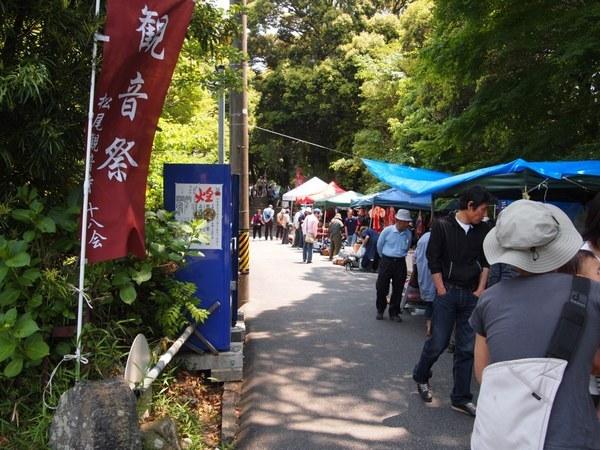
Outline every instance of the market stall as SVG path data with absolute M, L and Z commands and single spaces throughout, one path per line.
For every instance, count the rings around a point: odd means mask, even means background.
M 299 186 L 283 194 L 282 199 L 284 201 L 293 202 L 297 202 L 297 199 L 301 199 L 314 194 L 321 192 L 329 186 L 326 182 L 317 177 L 313 177 Z
M 495 194 L 498 198 L 507 199 L 529 198 L 542 201 L 549 200 L 584 203 L 600 190 L 600 160 L 541 162 L 529 162 L 522 159 L 518 159 L 513 161 L 435 180 L 412 179 L 405 177 L 414 169 L 406 166 L 368 160 L 363 161 L 371 173 L 380 180 L 401 190 L 415 194 L 428 194 L 437 197 L 453 197 L 466 188 L 476 184 L 482 185 Z
M 353 201 L 363 196 L 364 195 L 354 191 L 347 191 L 329 198 L 315 201 L 315 205 L 322 206 L 326 208 L 331 206 L 340 208 L 345 207 L 350 207 L 352 202 Z
M 326 187 L 319 191 L 315 193 L 307 195 L 303 197 L 297 197 L 296 202 L 303 204 L 311 204 L 331 198 L 343 193 L 347 191 L 342 188 L 334 181 L 331 181 Z
M 351 207 L 371 207 L 375 205 L 382 206 L 393 206 L 393 207 L 413 210 L 426 209 L 431 208 L 432 198 L 431 194 L 421 195 L 416 195 L 407 193 L 395 188 L 391 188 L 384 191 L 360 197 L 351 202 Z

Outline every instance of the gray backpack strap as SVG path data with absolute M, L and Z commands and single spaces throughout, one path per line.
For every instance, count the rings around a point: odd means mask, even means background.
M 569 361 L 576 350 L 585 326 L 587 314 L 586 310 L 591 284 L 590 279 L 577 276 L 574 275 L 569 299 L 564 305 L 561 314 L 550 343 L 546 356 L 552 358 L 557 358 Z

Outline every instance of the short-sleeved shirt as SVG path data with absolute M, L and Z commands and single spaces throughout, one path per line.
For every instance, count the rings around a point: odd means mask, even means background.
M 261 223 L 262 218 L 261 214 L 256 213 L 252 216 L 251 223 L 254 225 L 260 225 Z
M 377 250 L 380 256 L 395 257 L 405 257 L 408 252 L 412 239 L 412 234 L 410 230 L 406 229 L 402 231 L 398 230 L 395 224 L 392 224 L 384 229 L 379 236 L 377 244 Z
M 525 358 L 544 357 L 563 307 L 570 294 L 572 277 L 565 274 L 552 273 L 505 280 L 484 291 L 470 319 L 470 323 L 476 333 L 486 337 L 491 363 Z M 593 282 L 588 302 L 586 326 L 580 340 L 578 348 L 567 367 L 553 405 L 544 448 L 548 450 L 579 449 L 600 449 L 600 425 L 588 389 L 588 384 L 593 358 L 600 345 L 600 283 Z
M 273 218 L 274 214 L 274 210 L 272 208 L 268 208 L 268 207 L 263 210 L 263 221 L 266 222 L 270 222 Z
M 356 233 L 356 229 L 358 225 L 358 218 L 354 217 L 350 218 L 346 218 L 344 222 L 345 227 L 346 225 L 348 235 L 352 235 Z

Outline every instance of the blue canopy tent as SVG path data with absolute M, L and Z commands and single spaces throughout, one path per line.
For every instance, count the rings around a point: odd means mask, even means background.
M 480 169 L 465 173 L 433 180 L 413 179 L 407 178 L 413 168 L 393 164 L 363 160 L 368 169 L 375 177 L 396 188 L 414 194 L 431 194 L 437 197 L 451 197 L 468 187 L 475 184 L 483 185 L 497 196 L 506 199 L 522 198 L 525 191 L 532 199 L 539 200 L 548 199 L 570 201 L 585 202 L 600 190 L 600 160 L 545 162 L 530 162 L 520 159 L 511 162 Z
M 399 190 L 407 193 L 422 194 L 420 191 L 428 186 L 430 182 L 446 178 L 452 175 L 448 173 L 440 172 L 427 169 L 416 168 L 408 166 L 367 159 L 363 158 L 363 162 L 374 176 L 389 185 Z
M 351 201 L 350 207 L 355 208 L 365 207 L 372 206 L 373 204 L 373 198 L 380 193 L 373 193 L 371 194 L 367 194 L 355 199 Z
M 430 194 L 422 195 L 414 195 L 406 193 L 394 188 L 392 188 L 382 192 L 366 195 L 353 201 L 351 204 L 352 207 L 364 207 L 376 205 L 381 206 L 393 206 L 398 208 L 411 209 L 429 209 L 431 206 L 432 198 Z

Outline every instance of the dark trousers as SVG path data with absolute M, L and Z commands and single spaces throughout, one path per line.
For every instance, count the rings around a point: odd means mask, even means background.
M 335 256 L 340 252 L 342 243 L 342 239 L 341 235 L 339 236 L 332 236 L 331 239 L 330 249 L 329 256 L 329 260 L 332 260 L 334 255 Z
M 282 238 L 284 231 L 283 225 L 277 224 L 276 231 L 276 239 L 278 239 Z
M 282 236 L 282 244 L 288 244 L 289 242 L 289 225 L 285 227 L 283 227 Z
M 265 240 L 269 239 L 269 237 L 272 241 L 273 237 L 273 230 L 272 232 L 273 226 L 273 222 L 271 221 L 267 222 L 265 222 Z
M 377 271 L 379 266 L 379 255 L 376 251 L 373 255 L 369 255 L 368 252 L 361 259 L 361 268 L 366 271 Z
M 382 314 L 385 310 L 387 305 L 387 296 L 389 292 L 390 280 L 392 283 L 392 290 L 389 307 L 389 314 L 391 317 L 396 316 L 400 313 L 400 306 L 403 290 L 407 275 L 407 268 L 405 258 L 391 258 L 386 256 L 382 256 L 379 263 L 378 276 L 376 284 L 376 293 L 377 291 L 376 303 L 377 311 Z
M 455 326 L 455 336 L 456 342 L 455 346 L 453 368 L 454 385 L 450 400 L 454 404 L 464 404 L 472 401 L 471 382 L 473 367 L 474 332 L 468 321 L 477 303 L 477 298 L 473 295 L 471 290 L 452 286 L 447 289 L 447 294 L 443 296 L 437 296 L 433 302 L 432 335 L 425 343 L 419 360 L 413 371 L 413 379 L 418 383 L 427 383 L 432 374 L 431 369 L 433 365 L 448 346 L 452 332 Z
M 303 236 L 302 232 L 300 228 L 299 228 L 295 230 L 295 236 L 294 240 L 293 247 L 303 248 L 303 244 L 304 244 L 303 240 Z
M 253 234 L 253 239 L 255 239 L 257 234 L 258 234 L 259 238 L 262 237 L 262 226 L 259 224 L 254 224 L 253 226 L 252 224 Z

